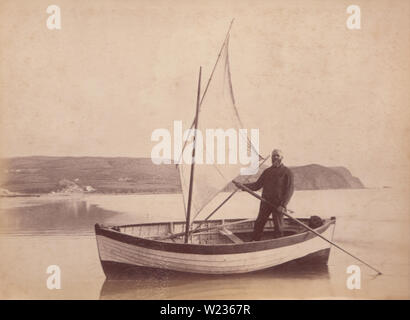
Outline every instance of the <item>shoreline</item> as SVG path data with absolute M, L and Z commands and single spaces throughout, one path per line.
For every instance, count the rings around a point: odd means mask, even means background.
M 47 193 L 27 194 L 5 195 L 0 195 L 0 198 L 55 198 L 68 198 L 90 196 L 108 196 L 141 195 L 158 195 L 165 194 L 163 195 L 174 194 L 181 194 L 181 191 L 164 191 L 163 190 L 156 192 L 149 191 L 131 192 L 112 192 L 114 193 L 103 192 L 65 193 Z M 294 190 L 298 192 L 307 191 L 326 191 L 337 190 L 341 191 L 356 190 L 379 190 L 392 189 L 393 187 L 385 188 L 387 187 L 365 187 L 361 188 L 340 188 L 318 189 L 306 189 Z M 226 191 L 221 191 L 221 193 L 229 193 L 233 190 L 228 190 Z

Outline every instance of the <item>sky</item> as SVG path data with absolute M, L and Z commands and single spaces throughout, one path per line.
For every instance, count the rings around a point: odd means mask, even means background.
M 171 1 L 91 0 L 52 1 L 61 8 L 61 30 L 49 30 L 46 26 L 48 1 L 0 0 L 0 117 L 1 133 L 0 156 L 5 157 L 39 155 L 70 156 L 112 156 L 149 157 L 156 142 L 151 141 L 151 133 L 158 128 L 172 129 L 174 120 L 182 120 L 187 129 L 194 117 L 198 68 L 202 66 L 204 79 L 208 78 L 231 19 L 235 18 L 230 37 L 230 56 L 233 87 L 239 112 L 246 128 L 259 128 L 261 154 L 268 154 L 274 147 L 284 150 L 286 165 L 302 165 L 312 163 L 334 166 L 346 166 L 368 186 L 407 184 L 410 171 L 409 127 L 410 75 L 410 1 L 354 1 L 361 8 L 361 30 L 349 30 L 346 26 L 348 1 L 302 0 Z

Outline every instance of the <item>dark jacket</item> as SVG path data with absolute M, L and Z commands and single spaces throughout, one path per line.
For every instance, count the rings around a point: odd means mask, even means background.
M 294 184 L 293 173 L 287 167 L 282 164 L 278 167 L 271 166 L 265 170 L 256 182 L 252 183 L 245 184 L 245 186 L 254 191 L 256 191 L 263 187 L 262 197 L 276 205 L 286 207 L 292 196 L 294 191 Z

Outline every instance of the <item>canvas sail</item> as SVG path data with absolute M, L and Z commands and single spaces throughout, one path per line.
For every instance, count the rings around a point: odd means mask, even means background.
M 238 152 L 239 146 L 246 146 L 249 155 L 252 149 L 259 156 L 255 147 L 251 145 L 249 138 L 250 133 L 245 134 L 238 129 L 244 129 L 236 109 L 232 86 L 229 62 L 229 35 L 225 42 L 211 79 L 205 90 L 201 100 L 198 119 L 198 130 L 196 134 L 196 146 L 195 169 L 192 193 L 192 199 L 191 216 L 196 217 L 206 205 L 240 173 L 240 169 L 248 166 L 240 163 Z M 190 140 L 185 146 L 183 152 L 182 163 L 178 165 L 179 169 L 185 207 L 186 209 L 189 189 L 191 166 L 186 160 L 191 156 L 193 144 Z M 225 133 L 232 133 L 235 129 L 236 139 L 223 138 L 225 146 L 211 133 L 216 133 L 215 129 Z

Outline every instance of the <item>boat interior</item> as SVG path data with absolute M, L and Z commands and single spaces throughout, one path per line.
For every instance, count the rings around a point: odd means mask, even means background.
M 219 219 L 221 220 L 195 221 L 191 227 L 192 232 L 189 239 L 189 243 L 205 245 L 228 244 L 239 244 L 251 241 L 254 227 L 254 220 L 248 219 Z M 176 222 L 171 222 L 128 225 L 111 227 L 113 230 L 137 237 L 166 242 L 175 243 L 183 243 L 185 232 L 185 221 L 178 221 Z M 283 222 L 282 232 L 284 237 L 306 232 L 306 229 L 291 219 L 285 218 Z M 265 226 L 261 240 L 275 239 L 273 220 L 269 219 Z M 314 227 L 320 226 L 312 226 L 311 218 L 299 219 L 299 220 L 309 226 Z

